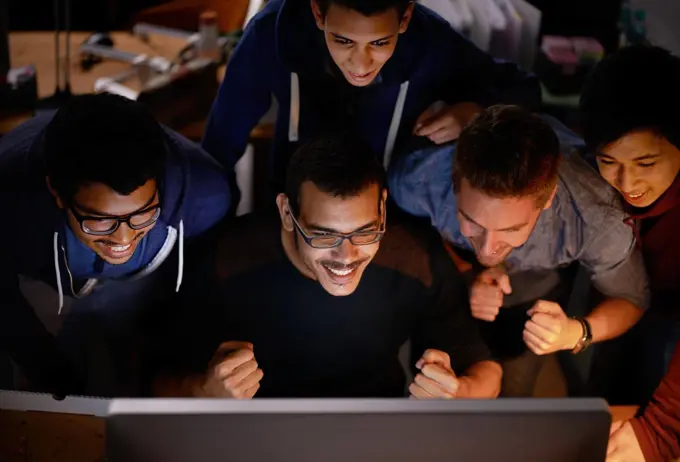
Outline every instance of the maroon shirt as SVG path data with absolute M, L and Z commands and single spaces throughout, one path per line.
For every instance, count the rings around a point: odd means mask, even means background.
M 650 308 L 663 310 L 680 320 L 680 175 L 668 189 L 653 205 L 643 209 L 630 207 L 626 203 L 626 210 L 630 216 L 628 220 L 635 230 L 637 239 L 642 251 L 648 277 L 651 296 Z
M 680 342 L 675 350 L 668 372 L 642 415 L 631 421 L 632 425 L 646 462 L 662 462 L 677 459 L 680 455 Z
M 679 176 L 659 200 L 646 209 L 628 209 L 644 258 L 651 291 L 651 309 L 663 310 L 675 319 L 680 321 L 680 176 Z M 665 461 L 680 457 L 680 343 L 676 348 L 668 372 L 642 415 L 631 422 L 647 462 Z

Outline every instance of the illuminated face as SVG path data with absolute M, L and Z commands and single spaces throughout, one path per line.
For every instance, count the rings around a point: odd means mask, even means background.
M 312 0 L 311 5 L 318 28 L 324 32 L 325 40 L 331 57 L 347 81 L 352 85 L 360 87 L 369 85 L 378 75 L 385 64 L 391 57 L 394 52 L 399 34 L 406 32 L 413 10 L 413 4 L 410 5 L 404 15 L 400 18 L 396 9 L 392 8 L 370 16 L 365 16 L 359 12 L 331 2 L 324 17 L 316 2 Z
M 605 180 L 620 192 L 624 200 L 634 207 L 646 207 L 653 204 L 672 185 L 680 170 L 680 150 L 667 140 L 654 132 L 646 130 L 632 132 L 605 146 L 597 156 L 597 162 L 600 173 Z
M 487 267 L 493 267 L 501 264 L 514 248 L 522 246 L 528 239 L 542 211 L 550 207 L 552 200 L 552 195 L 543 208 L 537 207 L 535 196 L 501 198 L 493 197 L 471 187 L 468 181 L 463 179 L 457 194 L 458 212 L 458 218 L 461 232 L 471 243 L 479 263 Z
M 358 195 L 351 197 L 335 197 L 320 190 L 310 181 L 304 183 L 300 189 L 299 215 L 296 220 L 292 215 L 287 197 L 281 193 L 277 199 L 283 227 L 284 246 L 289 242 L 287 252 L 292 262 L 307 276 L 318 281 L 329 294 L 336 296 L 350 295 L 356 290 L 365 270 L 379 249 L 384 224 L 384 201 L 386 197 L 386 191 L 380 192 L 377 185 L 370 185 Z M 330 248 L 318 248 L 312 247 L 332 242 L 335 238 L 329 235 L 347 235 L 351 233 L 356 234 L 352 242 L 345 238 L 340 245 Z
M 73 198 L 67 202 L 55 195 L 58 206 L 66 211 L 68 224 L 76 237 L 106 262 L 113 265 L 125 263 L 132 257 L 143 237 L 152 230 L 160 213 L 157 185 L 155 180 L 150 180 L 128 195 L 122 195 L 102 183 L 94 183 L 81 186 Z M 116 218 L 128 218 L 136 229 L 131 228 L 127 223 L 118 223 Z M 102 234 L 116 226 L 116 230 L 109 234 Z

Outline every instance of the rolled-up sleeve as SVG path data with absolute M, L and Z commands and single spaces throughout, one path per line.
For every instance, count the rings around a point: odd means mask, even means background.
M 603 225 L 594 230 L 595 234 L 583 255 L 579 260 L 591 273 L 591 280 L 594 286 L 599 292 L 608 297 L 625 299 L 642 309 L 647 309 L 649 305 L 649 293 L 648 282 L 643 260 L 640 251 L 636 248 L 634 235 L 632 229 L 622 221 L 620 214 L 613 210 L 607 217 Z

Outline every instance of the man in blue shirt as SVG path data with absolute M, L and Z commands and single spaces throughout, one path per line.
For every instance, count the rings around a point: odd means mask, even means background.
M 428 218 L 449 244 L 460 269 L 468 275 L 472 315 L 482 321 L 487 341 L 498 356 L 504 359 L 503 395 L 508 396 L 530 396 L 542 362 L 540 356 L 562 350 L 583 351 L 593 342 L 601 342 L 621 335 L 636 323 L 647 305 L 647 281 L 640 255 L 635 249 L 634 232 L 627 226 L 616 194 L 574 150 L 582 143 L 554 120 L 549 124 L 545 119 L 514 106 L 495 106 L 488 109 L 463 130 L 457 144 L 423 149 L 403 158 L 390 172 L 390 191 L 396 203 L 409 213 Z M 605 299 L 583 318 L 569 318 L 558 302 L 565 286 L 559 270 L 576 261 L 589 272 L 594 286 Z M 552 127 L 560 130 L 559 139 Z
M 272 0 L 249 24 L 232 56 L 209 119 L 203 143 L 204 148 L 230 170 L 244 152 L 250 132 L 270 107 L 273 96 L 278 104 L 270 174 L 277 192 L 281 190 L 288 160 L 300 142 L 327 131 L 352 130 L 363 138 L 387 166 L 394 148 L 414 133 L 440 144 L 455 139 L 464 125 L 483 107 L 499 102 L 518 104 L 537 109 L 540 104 L 540 91 L 537 80 L 520 71 L 514 64 L 496 62 L 451 28 L 449 24 L 430 10 L 410 0 Z M 445 103 L 439 107 L 430 107 L 439 102 Z
M 127 381 L 125 370 L 114 381 L 101 380 L 102 390 L 91 383 L 93 369 L 85 370 L 93 340 L 104 340 L 117 364 L 127 363 L 137 314 L 155 298 L 179 290 L 182 280 L 185 247 L 223 219 L 230 205 L 229 187 L 223 169 L 197 146 L 173 132 L 160 126 L 146 109 L 138 103 L 111 95 L 88 95 L 75 98 L 57 112 L 36 117 L 0 139 L 0 200 L 5 212 L 5 224 L 0 231 L 4 244 L 0 250 L 0 292 L 2 296 L 0 332 L 0 352 L 8 354 L 30 383 L 32 389 L 61 393 L 116 393 L 117 381 Z M 97 365 L 105 361 L 100 357 L 91 362 Z M 119 372 L 104 370 L 105 375 Z M 11 382 L 6 371 L 4 381 Z

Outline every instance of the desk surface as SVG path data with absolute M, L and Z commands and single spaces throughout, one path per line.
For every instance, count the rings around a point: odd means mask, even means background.
M 0 411 L 0 462 L 46 461 L 95 462 L 103 460 L 104 446 L 104 421 L 99 418 L 84 416 L 30 412 Z M 633 417 L 637 407 L 611 407 L 612 419 L 616 421 Z
M 53 95 L 56 87 L 56 64 L 54 34 L 50 32 L 12 32 L 9 37 L 11 66 L 15 68 L 33 64 L 37 71 L 38 91 L 39 99 Z M 130 68 L 128 64 L 107 59 L 88 71 L 81 70 L 79 46 L 92 34 L 84 32 L 73 32 L 70 38 L 69 65 L 72 93 L 77 94 L 93 93 L 95 81 L 102 77 L 109 77 Z M 115 32 L 110 34 L 118 50 L 174 59 L 185 44 L 181 39 L 166 36 L 152 35 L 146 43 L 128 32 Z M 0 134 L 5 133 L 31 117 L 30 112 L 0 118 Z M 182 134 L 193 139 L 201 139 L 205 126 L 205 119 L 191 124 L 181 129 Z M 261 125 L 253 131 L 252 136 L 256 138 L 271 138 L 273 131 L 273 125 Z M 66 63 L 62 58 L 66 56 L 65 39 L 62 34 L 60 49 L 62 76 Z M 219 69 L 218 80 L 222 79 L 224 72 L 224 66 Z

